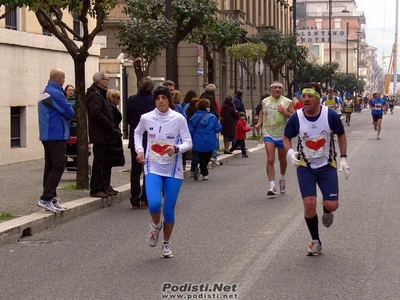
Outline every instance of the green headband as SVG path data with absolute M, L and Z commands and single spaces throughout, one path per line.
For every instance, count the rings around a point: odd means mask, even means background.
M 308 93 L 313 95 L 317 97 L 318 98 L 320 98 L 321 97 L 319 93 L 313 89 L 309 88 L 306 88 L 302 90 L 302 94 Z

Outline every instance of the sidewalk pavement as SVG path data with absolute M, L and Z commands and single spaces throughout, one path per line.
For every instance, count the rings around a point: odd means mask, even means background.
M 57 192 L 57 196 L 61 199 L 60 203 L 66 206 L 68 210 L 56 214 L 45 211 L 36 204 L 39 199 L 42 192 L 42 182 L 44 163 L 44 159 L 42 159 L 7 165 L 0 166 L 0 173 L 3 174 L 0 183 L 0 188 L 6 196 L 0 198 L 0 214 L 5 213 L 10 213 L 16 217 L 10 220 L 0 221 L 0 245 L 7 243 L 18 241 L 21 237 L 30 235 L 52 227 L 52 226 L 64 223 L 91 212 L 97 210 L 101 209 L 120 202 L 129 200 L 130 196 L 130 169 L 131 161 L 130 150 L 125 146 L 125 154 L 126 162 L 124 167 L 116 167 L 112 169 L 111 185 L 120 193 L 117 196 L 105 198 L 94 198 L 89 196 L 89 190 L 77 190 L 65 189 L 70 185 L 75 183 L 76 174 L 72 172 L 65 172 L 60 182 Z M 219 154 L 218 160 L 222 165 L 237 157 L 241 157 L 241 152 L 236 150 L 233 155 Z M 263 148 L 263 144 L 258 143 L 258 141 L 246 140 L 246 147 L 252 152 Z M 185 174 L 185 179 L 190 178 L 189 162 Z M 124 140 L 124 145 L 127 145 L 128 140 Z M 220 135 L 220 145 L 224 145 L 222 144 Z M 92 155 L 89 162 L 91 165 Z

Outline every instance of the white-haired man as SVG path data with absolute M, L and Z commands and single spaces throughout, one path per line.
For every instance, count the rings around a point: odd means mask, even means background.
M 262 110 L 260 111 L 258 123 L 255 125 L 256 129 L 260 128 L 262 123 L 263 125 L 264 140 L 267 160 L 266 172 L 270 183 L 270 187 L 267 193 L 268 196 L 273 196 L 277 195 L 275 184 L 275 170 L 274 166 L 275 160 L 275 149 L 278 149 L 278 157 L 280 164 L 280 176 L 279 181 L 280 193 L 284 194 L 286 190 L 286 181 L 285 177 L 287 165 L 286 154 L 282 141 L 285 127 L 288 119 L 293 113 L 294 109 L 292 101 L 282 95 L 283 87 L 282 83 L 278 82 L 273 82 L 270 87 L 270 96 L 262 100 Z

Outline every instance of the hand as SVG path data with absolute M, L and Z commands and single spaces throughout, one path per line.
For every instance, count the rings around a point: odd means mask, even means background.
M 345 177 L 346 181 L 349 177 L 350 173 L 350 168 L 348 164 L 347 159 L 346 157 L 341 157 L 340 160 L 340 166 L 339 170 L 341 173 L 344 169 Z
M 137 155 L 136 159 L 138 163 L 144 163 L 145 159 L 144 158 L 144 152 L 139 152 Z
M 173 146 L 168 146 L 170 147 L 166 148 L 165 152 L 170 156 L 174 155 L 175 153 L 175 147 Z
M 282 113 L 283 115 L 286 111 L 286 110 L 284 106 L 280 105 L 278 107 L 278 112 Z
M 300 164 L 300 160 L 298 159 L 299 155 L 299 152 L 294 151 L 293 149 L 289 149 L 287 153 L 288 158 L 291 160 L 292 164 L 294 167 L 298 167 Z
M 255 124 L 255 128 L 258 129 L 260 128 L 260 123 L 256 123 L 258 124 Z
M 117 139 L 120 139 L 122 136 L 122 134 L 120 130 L 116 129 L 114 129 L 115 135 Z

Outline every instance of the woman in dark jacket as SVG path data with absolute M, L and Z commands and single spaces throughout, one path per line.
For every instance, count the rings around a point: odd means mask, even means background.
M 226 97 L 222 106 L 220 118 L 221 118 L 222 131 L 221 132 L 223 136 L 224 144 L 224 154 L 234 154 L 229 151 L 229 145 L 233 140 L 235 136 L 236 127 L 235 125 L 237 121 L 238 117 L 238 113 L 235 108 L 233 102 L 233 98 L 230 96 Z
M 119 134 L 120 137 L 116 137 L 115 142 L 109 145 L 107 151 L 106 163 L 109 168 L 111 168 L 114 166 L 123 166 L 125 163 L 124 151 L 123 149 L 122 134 Z M 109 100 L 110 108 L 113 118 L 113 122 L 116 130 L 120 131 L 120 124 L 122 120 L 122 115 L 119 110 L 117 106 L 120 102 L 120 92 L 114 89 L 109 89 L 107 92 L 107 99 Z M 109 182 L 109 192 L 111 192 L 115 195 L 117 195 L 119 191 L 114 190 Z

